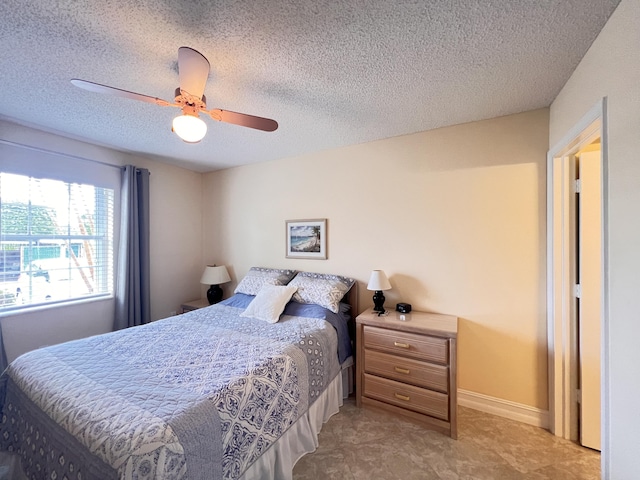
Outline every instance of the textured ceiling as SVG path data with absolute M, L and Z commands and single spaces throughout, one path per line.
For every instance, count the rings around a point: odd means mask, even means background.
M 1 0 L 0 5 L 0 76 L 2 80 L 0 116 L 12 121 L 125 151 L 141 153 L 200 172 L 286 157 L 549 106 L 599 32 L 620 0 L 302 0 L 275 0 L 260 2 L 252 0 Z M 209 108 L 219 108 L 272 118 L 279 122 L 279 130 L 269 133 L 217 122 L 203 116 L 210 129 L 200 144 L 185 144 L 171 130 L 171 120 L 180 110 L 81 90 L 70 84 L 70 78 L 79 78 L 172 101 L 178 83 L 177 49 L 186 45 L 203 53 L 212 65 L 205 92 Z

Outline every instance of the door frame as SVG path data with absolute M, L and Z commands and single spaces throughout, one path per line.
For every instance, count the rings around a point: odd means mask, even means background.
M 609 383 L 608 312 L 609 308 L 608 241 L 608 169 L 607 103 L 605 97 L 592 107 L 547 154 L 547 331 L 548 353 L 549 421 L 551 432 L 560 437 L 576 440 L 577 431 L 577 408 L 574 403 L 577 380 L 577 363 L 575 347 L 575 317 L 573 313 L 573 284 L 575 280 L 571 267 L 573 248 L 571 244 L 575 230 L 570 221 L 571 205 L 569 157 L 599 136 L 601 140 L 602 196 L 602 245 L 601 368 L 601 404 L 602 458 L 603 472 L 607 471 L 609 446 Z

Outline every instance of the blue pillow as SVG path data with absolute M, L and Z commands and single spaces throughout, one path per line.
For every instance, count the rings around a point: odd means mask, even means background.
M 219 304 L 228 306 L 232 307 L 245 309 L 251 302 L 255 297 L 254 295 L 249 295 L 241 293 L 237 293 L 229 298 L 220 302 Z

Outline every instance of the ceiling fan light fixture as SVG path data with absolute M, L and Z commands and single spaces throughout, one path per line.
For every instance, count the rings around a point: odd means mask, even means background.
M 182 109 L 182 114 L 173 119 L 172 129 L 185 143 L 199 143 L 207 133 L 207 124 L 199 118 L 200 111 L 208 114 L 213 120 L 268 132 L 272 132 L 278 128 L 278 123 L 274 120 L 241 113 L 218 109 L 207 110 L 206 99 L 204 91 L 210 70 L 209 61 L 199 52 L 188 47 L 179 47 L 178 52 L 179 87 L 175 91 L 175 97 L 173 102 L 154 97 L 88 81 L 75 78 L 70 80 L 72 84 L 87 91 L 112 95 L 162 106 L 177 107 Z
M 207 132 L 207 124 L 197 116 L 185 113 L 176 117 L 175 117 L 172 123 L 172 131 L 176 133 L 184 142 L 191 143 L 198 143 L 203 139 Z

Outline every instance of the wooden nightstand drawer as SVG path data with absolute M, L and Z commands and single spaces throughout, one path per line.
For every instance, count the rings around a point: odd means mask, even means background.
M 369 326 L 364 326 L 364 348 L 377 350 L 447 365 L 449 360 L 448 357 L 448 340 L 445 338 L 417 334 Z
M 371 350 L 365 350 L 364 367 L 365 372 L 393 379 L 445 393 L 449 392 L 449 372 L 446 366 L 438 365 Z
M 368 374 L 364 374 L 364 390 L 363 394 L 367 397 L 424 414 L 447 421 L 449 420 L 449 399 L 448 395 L 433 391 L 383 378 Z

